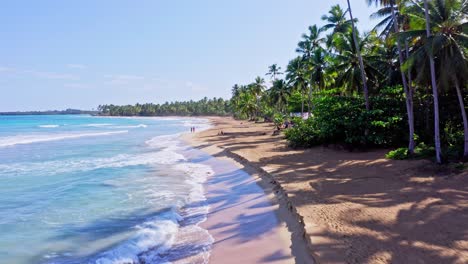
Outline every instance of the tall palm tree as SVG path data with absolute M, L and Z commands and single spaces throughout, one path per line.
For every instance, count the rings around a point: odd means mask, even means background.
M 287 100 L 291 92 L 290 88 L 285 81 L 281 79 L 278 79 L 274 81 L 273 80 L 273 84 L 269 91 L 269 95 L 270 99 L 274 105 L 276 105 L 278 111 L 282 113 L 285 113 L 285 109 L 287 105 Z
M 255 81 L 250 86 L 251 91 L 254 96 L 255 96 L 256 100 L 257 108 L 256 115 L 258 118 L 258 109 L 260 108 L 259 101 L 260 97 L 263 92 L 265 88 L 265 80 L 259 76 L 255 78 Z
M 261 95 L 265 88 L 265 80 L 259 76 L 258 75 L 253 83 L 252 82 L 251 89 L 252 92 L 256 97 Z
M 414 154 L 415 143 L 414 138 L 414 124 L 413 103 L 412 94 L 408 85 L 405 72 L 400 68 L 401 77 L 405 95 L 406 97 L 406 106 L 408 119 L 409 135 L 409 140 L 408 151 L 411 155 Z M 390 11 L 392 19 L 391 18 L 391 23 L 388 23 L 393 25 L 393 32 L 397 35 L 399 32 L 399 23 L 395 9 L 395 4 L 394 0 L 366 0 L 370 6 L 373 3 L 380 3 L 381 5 L 390 7 Z M 397 39 L 396 43 L 398 52 L 398 58 L 401 67 L 404 63 L 403 55 L 402 51 L 400 41 Z
M 323 15 L 321 18 L 326 24 L 322 26 L 322 31 L 326 31 L 333 28 L 331 34 L 327 35 L 327 46 L 331 48 L 333 35 L 337 33 L 344 33 L 350 30 L 352 25 L 350 20 L 346 19 L 346 15 L 347 11 L 343 10 L 339 4 L 332 6 L 327 15 Z
M 439 111 L 439 105 L 437 85 L 436 78 L 435 66 L 434 57 L 432 51 L 428 52 L 429 59 L 431 78 L 431 83 L 433 92 L 434 108 L 434 137 L 437 163 L 442 163 L 441 154 L 440 130 Z M 426 23 L 426 35 L 429 40 L 431 37 L 430 21 L 428 1 L 424 0 L 424 8 Z
M 423 41 L 423 45 L 412 54 L 413 64 L 424 65 L 424 63 L 429 57 L 429 62 L 434 101 L 434 108 L 438 102 L 438 87 L 446 89 L 451 85 L 455 86 L 456 93 L 458 98 L 464 129 L 464 158 L 468 158 L 468 120 L 465 109 L 461 86 L 466 85 L 468 76 L 468 52 L 467 48 L 468 42 L 468 24 L 464 10 L 468 9 L 468 1 L 464 0 L 440 0 L 430 4 L 425 2 L 424 11 L 424 17 L 420 14 L 419 20 L 429 20 L 430 25 L 426 25 L 426 31 L 416 29 L 405 32 L 403 36 L 411 36 L 416 39 Z M 436 127 L 438 130 L 438 109 L 434 109 Z M 437 66 L 439 74 L 435 76 Z M 418 14 L 414 14 L 416 20 Z
M 468 84 L 468 25 L 467 16 L 464 10 L 468 10 L 468 1 L 443 1 L 436 4 L 433 9 L 433 27 L 435 31 L 432 41 L 433 52 L 437 56 L 440 74 L 439 81 L 442 87 L 447 89 L 452 83 L 455 87 L 456 93 L 458 98 L 464 130 L 464 149 L 463 158 L 468 160 L 468 120 L 465 107 L 461 86 Z
M 238 106 L 241 113 L 246 115 L 248 119 L 252 119 L 256 111 L 257 107 L 256 103 L 256 99 L 253 95 L 253 94 L 247 91 L 244 91 L 240 94 L 239 99 L 239 104 Z
M 380 62 L 377 60 L 381 57 L 373 54 L 371 50 L 366 47 L 371 45 L 371 36 L 369 33 L 366 37 L 359 41 L 360 45 L 356 47 L 353 43 L 353 39 L 351 31 L 344 34 L 340 33 L 335 34 L 333 41 L 334 47 L 342 52 L 333 55 L 333 66 L 337 73 L 336 84 L 343 88 L 346 91 L 352 93 L 356 91 L 360 91 L 360 87 L 362 87 L 361 68 L 359 65 L 359 58 L 358 54 L 365 57 L 366 59 L 364 63 L 363 68 L 371 78 L 373 80 L 382 79 L 383 75 L 379 70 L 377 66 Z
M 269 71 L 265 74 L 267 75 L 271 75 L 272 81 L 276 80 L 277 75 L 279 75 L 284 74 L 281 71 L 281 67 L 277 66 L 277 64 L 271 64 L 273 65 L 269 66 Z
M 289 62 L 286 72 L 286 79 L 288 80 L 288 84 L 292 86 L 295 90 L 301 92 L 301 116 L 304 116 L 304 103 L 305 93 L 307 90 L 307 85 L 305 73 L 306 73 L 305 65 L 305 61 L 303 57 L 299 56 Z
M 310 77 L 309 82 L 311 88 L 309 94 L 309 106 L 313 105 L 312 104 L 312 89 L 314 88 L 317 90 L 324 90 L 326 83 L 325 78 L 326 80 L 326 64 L 327 64 L 326 60 L 327 52 L 321 47 L 316 48 L 307 62 L 307 72 Z M 311 109 L 308 110 L 311 112 Z
M 306 72 L 309 76 L 308 91 L 309 89 L 308 96 L 308 102 L 309 114 L 311 110 L 312 91 L 314 83 L 312 80 L 313 78 L 311 69 L 312 70 L 314 66 L 311 60 L 314 56 L 315 52 L 319 49 L 322 49 L 321 45 L 325 42 L 325 39 L 321 37 L 322 28 L 319 29 L 316 25 L 313 25 L 308 27 L 309 34 L 302 34 L 302 40 L 298 43 L 298 47 L 296 48 L 296 52 L 302 54 L 303 66 L 305 66 Z
M 304 55 L 303 56 L 307 58 L 311 56 L 313 51 L 321 46 L 325 41 L 325 39 L 320 36 L 321 33 L 323 29 L 319 29 L 316 24 L 311 26 L 309 26 L 308 31 L 309 29 L 309 34 L 303 34 L 302 36 L 302 40 L 298 43 L 298 47 L 295 51 Z
M 356 48 L 357 54 L 358 57 L 361 76 L 363 88 L 363 92 L 365 101 L 365 104 L 366 110 L 370 110 L 369 95 L 367 83 L 367 78 L 366 73 L 364 69 L 364 65 L 363 61 L 359 47 L 356 30 L 354 23 L 355 22 L 353 16 L 351 7 L 350 2 L 350 0 L 347 0 L 348 7 L 348 11 L 349 13 L 352 26 L 352 32 L 354 44 Z

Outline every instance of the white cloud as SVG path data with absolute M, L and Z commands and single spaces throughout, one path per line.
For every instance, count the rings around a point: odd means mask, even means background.
M 69 88 L 80 89 L 84 89 L 89 88 L 89 85 L 78 83 L 67 83 L 63 85 L 65 86 L 63 87 Z
M 14 70 L 13 69 L 13 68 L 6 67 L 2 66 L 0 66 L 0 72 L 6 72 Z
M 86 67 L 85 65 L 81 64 L 68 64 L 66 65 L 68 68 L 77 69 L 85 69 Z
M 79 77 L 75 75 L 72 74 L 62 73 L 51 72 L 43 71 L 28 70 L 23 72 L 30 74 L 38 78 L 51 79 L 60 79 L 75 80 L 79 79 Z
M 132 82 L 141 81 L 145 79 L 143 76 L 133 75 L 127 75 L 123 74 L 125 75 L 105 75 L 104 77 L 111 80 L 108 81 L 110 82 L 108 83 L 120 85 L 123 84 L 127 84 Z

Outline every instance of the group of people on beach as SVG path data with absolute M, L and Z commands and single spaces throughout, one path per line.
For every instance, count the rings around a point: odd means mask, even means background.
M 190 129 L 191 133 L 195 133 L 195 127 L 191 127 Z

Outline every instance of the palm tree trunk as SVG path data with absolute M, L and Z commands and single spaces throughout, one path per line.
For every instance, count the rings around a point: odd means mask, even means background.
M 308 106 L 308 118 L 312 117 L 311 116 L 311 112 L 312 111 L 311 107 L 312 109 L 311 104 L 312 98 L 311 93 L 312 89 L 311 85 L 309 85 L 308 98 L 308 102 L 307 100 Z
M 430 65 L 431 81 L 432 89 L 434 104 L 434 138 L 436 154 L 436 160 L 438 164 L 442 163 L 441 154 L 440 129 L 439 124 L 440 123 L 439 118 L 439 106 L 438 93 L 436 79 L 435 64 L 433 55 L 431 51 L 429 51 L 429 59 Z M 430 23 L 428 4 L 428 0 L 424 0 L 424 4 L 426 23 L 426 32 L 427 38 L 431 38 Z
M 348 8 L 352 24 L 352 30 L 353 38 L 356 49 L 356 50 L 358 57 L 360 66 L 361 76 L 363 83 L 363 89 L 365 102 L 366 110 L 370 110 L 369 97 L 368 92 L 367 79 L 366 74 L 364 68 L 363 60 L 361 54 L 357 37 L 354 23 L 354 19 L 352 13 L 350 2 L 351 1 L 347 0 Z
M 459 101 L 461 113 L 463 121 L 464 133 L 464 149 L 463 158 L 464 160 L 468 158 L 468 120 L 465 109 L 464 102 L 461 90 L 459 86 L 458 80 L 455 79 L 454 81 L 455 83 L 455 87 L 457 92 L 457 96 Z
M 312 114 L 313 106 L 312 97 L 313 99 L 313 87 L 311 84 L 309 94 L 309 113 L 308 118 L 310 118 Z
M 414 138 L 414 122 L 413 113 L 412 109 L 413 109 L 412 105 L 413 103 L 411 93 L 410 94 L 405 72 L 401 68 L 404 62 L 403 55 L 400 43 L 397 39 L 397 48 L 399 57 L 400 67 L 401 76 L 405 94 L 406 98 L 406 104 L 408 120 L 409 132 L 409 139 L 408 152 L 410 155 L 414 154 L 415 143 Z M 391 10 L 392 18 L 394 22 L 394 30 L 396 34 L 399 32 L 398 21 L 396 14 L 395 15 L 394 1 L 391 1 L 390 6 L 391 4 Z
M 415 127 L 414 129 L 414 96 L 413 98 L 414 92 L 412 84 L 412 78 L 411 69 L 408 69 L 408 85 L 409 95 L 411 99 L 411 107 L 410 111 L 411 115 L 411 124 L 413 124 L 411 127 L 410 125 L 410 135 L 413 135 L 413 139 L 414 139 Z M 409 56 L 409 50 L 408 41 L 405 42 L 406 58 L 410 57 Z
M 301 118 L 303 118 L 304 114 L 304 91 L 305 90 L 301 89 Z

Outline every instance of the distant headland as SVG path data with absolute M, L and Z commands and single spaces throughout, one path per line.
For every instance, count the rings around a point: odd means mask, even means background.
M 73 109 L 67 109 L 65 110 L 58 110 L 38 111 L 20 111 L 4 112 L 0 112 L 0 115 L 71 115 L 86 114 L 95 115 L 99 113 L 96 111 L 83 110 Z

